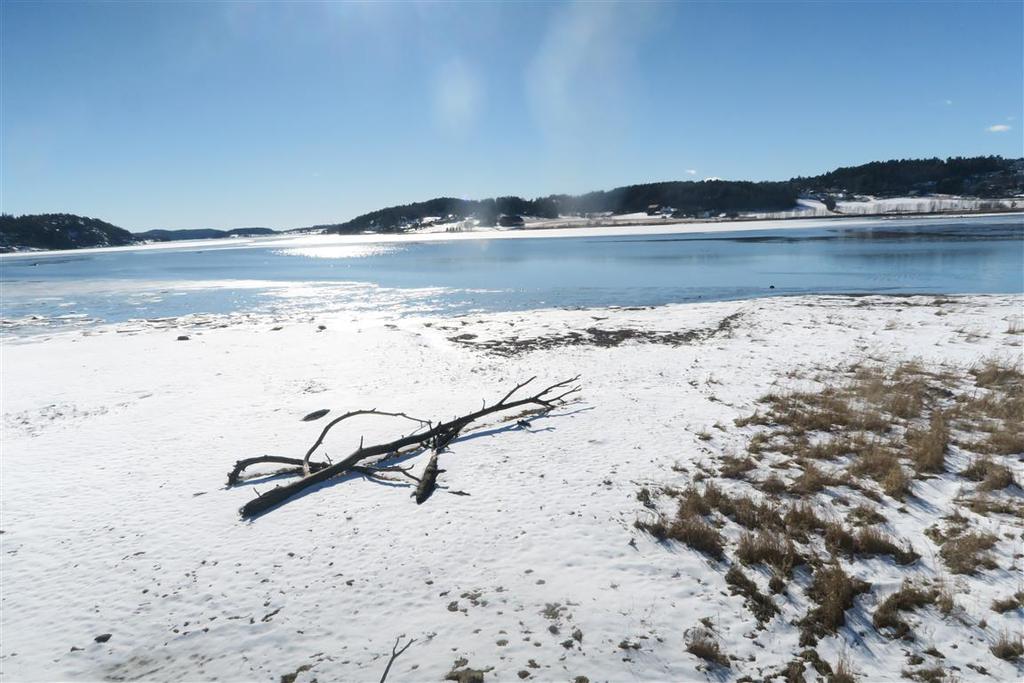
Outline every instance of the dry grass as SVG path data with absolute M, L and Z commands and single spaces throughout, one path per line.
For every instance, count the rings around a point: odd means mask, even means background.
M 948 539 L 942 546 L 939 552 L 940 556 L 950 571 L 955 574 L 974 575 L 981 569 L 992 569 L 998 566 L 989 552 L 995 545 L 997 540 L 994 535 L 986 533 L 970 532 Z
M 960 475 L 970 480 L 980 482 L 978 489 L 982 491 L 994 491 L 1004 489 L 1015 483 L 1010 469 L 1004 465 L 995 461 L 990 457 L 980 457 L 972 460 Z
M 1024 641 L 1020 635 L 1011 636 L 1004 631 L 991 646 L 990 650 L 994 656 L 1007 661 L 1014 661 L 1024 656 Z
M 911 631 L 910 626 L 900 617 L 900 612 L 907 612 L 927 605 L 934 604 L 937 597 L 937 590 L 920 588 L 905 582 L 900 589 L 886 598 L 876 610 L 872 618 L 873 624 L 878 631 L 888 630 L 889 637 L 896 638 L 909 638 Z
M 977 386 L 988 389 L 1011 387 L 1015 385 L 1024 385 L 1024 373 L 1014 365 L 997 358 L 990 358 L 971 369 L 970 373 L 974 376 Z
M 732 593 L 741 595 L 746 598 L 745 605 L 761 623 L 767 622 L 774 616 L 780 612 L 770 597 L 759 591 L 755 583 L 737 566 L 733 565 L 728 571 L 725 576 L 726 583 L 730 586 Z
M 800 542 L 807 542 L 808 535 L 813 532 L 822 531 L 826 526 L 826 522 L 819 517 L 812 505 L 804 501 L 799 501 L 790 507 L 786 512 L 784 519 L 785 529 Z
M 998 613 L 1003 614 L 1010 611 L 1024 608 L 1024 591 L 1020 591 L 1007 598 L 994 600 L 991 606 L 992 610 Z
M 791 539 L 781 533 L 763 530 L 756 533 L 744 532 L 740 537 L 735 552 L 737 558 L 742 562 L 749 565 L 764 563 L 774 568 L 779 575 L 789 576 L 794 567 L 805 562 L 804 558 L 800 555 Z
M 850 510 L 847 516 L 854 524 L 862 525 L 883 524 L 887 522 L 885 516 L 870 507 L 863 505 L 858 505 Z
M 777 474 L 771 473 L 766 479 L 762 481 L 758 487 L 763 492 L 772 495 L 778 495 L 787 492 L 788 488 L 785 482 Z
M 980 495 L 959 501 L 974 513 L 987 516 L 994 513 L 1008 515 L 1024 519 L 1024 504 L 1018 500 L 1007 500 L 991 497 L 982 492 Z
M 848 657 L 843 654 L 837 662 L 833 672 L 828 679 L 829 683 L 856 683 L 856 678 L 853 672 L 852 666 Z
M 749 457 L 725 456 L 718 470 L 721 477 L 733 479 L 744 479 L 746 472 L 755 469 L 756 463 Z
M 718 642 L 711 630 L 701 627 L 697 627 L 688 631 L 686 638 L 686 651 L 712 664 L 726 668 L 730 668 L 729 660 L 721 650 Z
M 816 637 L 834 633 L 845 624 L 845 612 L 854 605 L 854 597 L 870 589 L 870 584 L 849 576 L 837 565 L 822 567 L 815 571 L 807 595 L 817 604 L 800 622 L 802 629 L 800 646 L 815 644 Z
M 936 410 L 932 414 L 927 428 L 922 430 L 908 430 L 906 437 L 908 455 L 917 473 L 940 473 L 945 471 L 945 458 L 948 448 L 950 436 L 946 417 L 943 412 Z
M 921 557 L 910 547 L 900 548 L 887 533 L 876 527 L 862 527 L 856 537 L 855 554 L 862 555 L 891 555 L 898 564 L 903 565 L 911 564 Z
M 820 492 L 827 486 L 832 486 L 838 484 L 839 480 L 823 471 L 808 461 L 803 466 L 803 470 L 800 476 L 792 482 L 789 488 L 789 492 L 798 495 L 811 495 Z
M 659 514 L 653 522 L 638 520 L 634 523 L 635 527 L 650 534 L 660 541 L 672 540 L 680 542 L 717 560 L 724 559 L 724 540 L 721 534 L 701 516 L 708 514 L 710 510 L 700 493 L 692 488 L 683 493 L 675 518 L 670 520 Z

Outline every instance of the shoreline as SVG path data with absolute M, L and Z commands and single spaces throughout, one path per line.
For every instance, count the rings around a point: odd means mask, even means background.
M 47 341 L 4 345 L 3 420 L 4 639 L 0 662 L 11 680 L 184 679 L 274 679 L 296 671 L 296 680 L 377 680 L 399 632 L 417 641 L 391 671 L 396 680 L 439 680 L 459 665 L 488 671 L 486 680 L 515 680 L 520 670 L 539 680 L 701 680 L 707 671 L 685 649 L 684 634 L 708 617 L 736 676 L 760 678 L 782 670 L 799 650 L 797 623 L 812 606 L 803 569 L 774 600 L 782 613 L 760 630 L 745 601 L 722 579 L 727 566 L 674 541 L 659 542 L 634 526 L 655 513 L 638 499 L 641 490 L 681 489 L 702 478 L 735 496 L 748 495 L 750 483 L 718 475 L 755 429 L 734 422 L 764 408 L 763 395 L 833 385 L 847 368 L 915 363 L 932 373 L 964 372 L 992 358 L 1020 359 L 1024 294 L 952 297 L 810 296 L 613 309 L 545 310 L 438 317 L 339 312 L 278 322 L 259 319 L 196 330 L 174 325 L 125 333 L 56 335 Z M 856 629 L 821 637 L 815 649 L 832 665 L 844 650 L 859 674 L 877 681 L 906 666 L 906 648 L 937 647 L 950 667 L 980 666 L 1002 681 L 1019 670 L 988 651 L 1001 629 L 1016 629 L 1017 612 L 995 613 L 988 604 L 1015 592 L 1022 517 L 964 511 L 973 525 L 997 535 L 992 569 L 950 581 L 959 612 L 948 618 L 932 608 L 903 615 L 922 636 L 916 646 L 876 633 L 869 620 L 887 594 L 944 572 L 937 543 L 925 532 L 958 495 L 967 456 L 954 445 L 948 472 L 913 481 L 913 499 L 865 501 L 889 520 L 884 529 L 912 546 L 921 557 L 906 567 L 884 557 L 841 558 L 845 572 L 872 582 L 874 592 L 857 598 Z M 308 412 L 376 407 L 432 418 L 475 409 L 528 376 L 550 381 L 582 374 L 581 398 L 523 427 L 496 420 L 460 438 L 443 457 L 441 484 L 468 497 L 441 492 L 417 507 L 404 485 L 356 478 L 336 482 L 245 524 L 237 509 L 275 479 L 225 490 L 224 477 L 236 459 L 266 453 L 299 457 L 322 427 L 300 421 Z M 405 427 L 371 419 L 332 436 L 326 447 L 335 461 L 364 436 L 370 444 Z M 806 498 L 816 507 L 845 515 L 864 495 L 840 486 Z M 793 467 L 771 455 L 763 465 L 783 474 Z M 724 538 L 734 544 L 743 531 L 725 519 Z M 765 570 L 743 567 L 760 588 L 769 579 Z M 1005 458 L 1020 482 L 1024 464 Z
M 420 232 L 357 234 L 326 234 L 298 233 L 259 237 L 220 239 L 186 240 L 110 247 L 90 247 L 78 249 L 0 253 L 0 261 L 37 258 L 72 257 L 77 254 L 87 254 L 170 249 L 198 249 L 207 250 L 249 248 L 285 248 L 339 244 L 346 245 L 387 243 L 474 240 L 656 235 L 675 234 L 713 234 L 729 232 L 741 233 L 768 230 L 819 229 L 837 225 L 857 226 L 862 223 L 876 223 L 905 220 L 909 221 L 1017 216 L 1024 219 L 1024 213 L 1017 208 L 1004 211 L 968 212 L 964 211 L 911 214 L 845 215 L 835 216 L 797 216 L 782 218 L 742 218 L 723 220 L 694 221 L 689 219 L 668 219 L 664 221 L 633 221 L 597 226 L 528 226 L 524 228 L 488 228 L 464 232 Z

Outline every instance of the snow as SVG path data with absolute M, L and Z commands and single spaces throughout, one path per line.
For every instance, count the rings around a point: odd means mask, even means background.
M 274 680 L 307 664 L 296 680 L 378 680 L 398 634 L 417 640 L 393 665 L 389 680 L 440 680 L 460 656 L 495 680 L 515 680 L 524 669 L 536 680 L 706 680 L 700 661 L 683 650 L 683 633 L 705 616 L 713 621 L 726 653 L 738 656 L 726 678 L 760 677 L 785 665 L 799 649 L 793 620 L 807 610 L 800 592 L 779 601 L 785 613 L 761 633 L 740 597 L 729 595 L 720 569 L 687 547 L 660 545 L 631 526 L 645 511 L 634 498 L 640 486 L 680 482 L 703 459 L 739 446 L 739 432 L 701 441 L 698 432 L 753 411 L 757 397 L 791 383 L 789 371 L 832 367 L 876 356 L 967 366 L 993 354 L 1020 359 L 1021 337 L 1006 330 L 1021 314 L 1024 296 L 979 296 L 958 298 L 800 297 L 641 309 L 552 310 L 439 318 L 336 312 L 319 317 L 258 318 L 164 320 L 144 325 L 88 328 L 3 345 L 2 489 L 3 633 L 0 660 L 5 680 Z M 237 508 L 273 481 L 224 490 L 224 476 L 236 459 L 266 453 L 300 457 L 323 425 L 299 421 L 312 410 L 376 407 L 444 419 L 496 399 L 516 380 L 554 381 L 580 373 L 582 398 L 519 430 L 493 420 L 454 444 L 442 458 L 442 484 L 471 496 L 439 493 L 421 507 L 410 501 L 408 488 L 352 479 L 322 488 L 250 523 L 239 521 Z M 964 681 L 978 677 L 966 664 L 981 663 L 997 681 L 1019 678 L 1022 670 L 989 654 L 986 643 L 1002 630 L 1020 632 L 1019 611 L 996 615 L 987 605 L 1019 589 L 1020 523 L 989 522 L 1002 537 L 996 557 L 1002 570 L 956 579 L 965 624 L 926 609 L 912 615 L 917 634 L 939 648 Z M 473 333 L 473 342 L 587 329 L 706 330 L 739 313 L 736 331 L 677 347 L 628 343 L 619 347 L 565 346 L 506 358 L 449 339 Z M 881 639 L 861 612 L 853 627 L 821 641 L 817 650 L 831 664 L 844 651 L 863 680 L 895 680 L 905 664 L 904 643 Z M 935 547 L 922 533 L 940 514 L 915 507 L 893 524 L 924 557 L 909 569 L 878 559 L 856 562 L 848 569 L 894 590 L 903 577 L 937 572 Z M 369 418 L 327 440 L 331 457 L 405 427 Z M 948 481 L 929 483 L 942 501 L 956 493 Z M 563 646 L 577 627 L 583 642 Z M 637 650 L 620 649 L 623 639 L 640 644 Z

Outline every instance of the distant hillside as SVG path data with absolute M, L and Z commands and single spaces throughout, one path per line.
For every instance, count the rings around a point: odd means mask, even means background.
M 1006 197 L 1024 193 L 1024 161 L 989 157 L 883 161 L 842 168 L 814 177 L 798 177 L 785 182 L 711 181 L 674 181 L 634 185 L 576 195 L 554 195 L 528 200 L 513 195 L 478 201 L 446 197 L 376 210 L 343 223 L 312 226 L 330 233 L 399 232 L 429 219 L 440 218 L 453 221 L 475 219 L 480 225 L 494 226 L 501 215 L 521 215 L 542 218 L 606 213 L 619 214 L 642 212 L 652 206 L 677 218 L 736 213 L 784 211 L 796 207 L 799 195 L 813 195 L 825 198 L 827 203 L 847 195 L 910 196 L 933 193 L 968 195 L 978 197 Z
M 523 224 L 520 217 L 550 218 L 647 212 L 679 218 L 776 212 L 794 209 L 801 197 L 820 200 L 826 214 L 855 198 L 855 205 L 880 206 L 884 204 L 859 201 L 858 197 L 925 197 L 936 194 L 989 198 L 1024 197 L 1024 160 L 990 156 L 969 158 L 889 160 L 842 168 L 813 177 L 798 177 L 785 182 L 709 181 L 673 181 L 633 185 L 578 195 L 555 194 L 533 199 L 508 196 L 478 200 L 444 197 L 376 210 L 342 223 L 314 226 L 297 231 L 321 230 L 329 233 L 400 232 L 436 221 L 459 221 L 471 219 L 483 226 Z M 269 228 L 170 230 L 151 230 L 136 234 L 96 219 L 66 214 L 11 216 L 0 216 L 0 251 L 19 249 L 70 249 L 86 247 L 127 245 L 140 242 L 222 238 L 274 234 Z
M 205 239 L 218 239 L 236 236 L 260 236 L 274 234 L 278 232 L 268 228 L 257 228 L 238 228 L 229 230 L 207 229 L 194 229 L 172 230 L 155 229 L 133 234 L 137 239 L 143 241 L 171 241 Z
M 514 196 L 477 200 L 438 198 L 406 205 L 390 207 L 359 216 L 345 223 L 313 226 L 331 233 L 398 232 L 424 219 L 441 217 L 453 220 L 476 219 L 480 225 L 494 226 L 501 215 L 522 215 L 544 218 L 556 218 L 561 215 L 608 213 L 620 214 L 642 212 L 655 205 L 677 217 L 726 212 L 784 210 L 796 206 L 797 190 L 791 183 L 777 182 L 716 181 L 673 181 L 621 187 L 606 191 L 596 191 L 581 195 L 554 195 L 528 200 Z
M 803 192 L 860 194 L 887 197 L 935 193 L 939 194 L 966 195 L 983 198 L 1012 196 L 1024 192 L 1024 159 L 1009 160 L 996 156 L 940 159 L 910 159 L 873 162 L 855 167 L 842 167 L 819 176 L 794 178 L 791 182 Z
M 118 246 L 132 244 L 135 240 L 134 236 L 128 231 L 97 219 L 68 214 L 50 214 L 15 216 L 3 213 L 0 217 L 0 251 L 10 251 L 16 248 L 27 248 L 52 250 L 102 246 Z

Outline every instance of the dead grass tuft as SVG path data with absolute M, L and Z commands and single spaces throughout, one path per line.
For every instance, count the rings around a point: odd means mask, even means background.
M 934 589 L 927 589 L 916 587 L 905 581 L 899 590 L 887 597 L 876 610 L 872 618 L 873 624 L 878 631 L 888 630 L 889 637 L 909 639 L 911 632 L 910 626 L 900 617 L 900 612 L 904 612 L 935 603 L 938 592 Z
M 1014 365 L 1004 360 L 996 358 L 992 358 L 984 361 L 970 370 L 978 387 L 990 389 L 1024 384 L 1024 374 Z
M 907 447 L 907 453 L 917 473 L 941 473 L 945 471 L 945 458 L 948 448 L 950 435 L 946 417 L 941 411 L 935 410 L 932 414 L 927 429 L 919 430 L 908 430 L 906 435 Z
M 991 606 L 992 610 L 998 613 L 1003 614 L 1010 611 L 1024 608 L 1024 591 L 1020 591 L 1007 598 L 994 600 Z
M 799 477 L 792 482 L 789 488 L 789 492 L 798 495 L 811 495 L 820 492 L 827 486 L 833 486 L 840 482 L 834 477 L 829 475 L 808 461 L 803 466 L 803 471 Z
M 636 520 L 635 527 L 650 534 L 660 541 L 672 540 L 680 542 L 717 560 L 724 559 L 724 540 L 721 534 L 701 516 L 710 513 L 710 507 L 699 492 L 692 487 L 683 493 L 675 518 L 670 520 L 659 514 L 654 521 Z
M 882 524 L 887 522 L 885 516 L 881 514 L 874 509 L 864 505 L 858 505 L 850 510 L 848 517 L 854 524 L 863 525 Z
M 784 519 L 785 528 L 799 541 L 806 542 L 808 535 L 813 532 L 819 531 L 825 528 L 826 522 L 818 516 L 813 506 L 804 501 L 799 501 L 790 507 L 786 512 Z
M 765 480 L 761 482 L 759 487 L 762 492 L 772 495 L 778 495 L 787 492 L 787 487 L 785 482 L 776 473 L 771 473 Z
M 997 462 L 990 457 L 980 457 L 972 460 L 960 475 L 970 480 L 980 482 L 978 490 L 983 491 L 994 491 L 1004 489 L 1015 483 L 1012 473 L 1009 468 L 1002 464 Z
M 756 467 L 754 460 L 749 457 L 726 456 L 722 459 L 722 463 L 719 468 L 719 475 L 725 478 L 736 479 L 745 479 L 745 474 Z
M 745 605 L 761 623 L 767 622 L 774 616 L 780 612 L 770 597 L 759 591 L 756 584 L 737 566 L 733 564 L 725 575 L 726 582 L 730 587 L 733 594 L 741 595 L 746 598 Z
M 1011 636 L 1004 631 L 991 646 L 990 650 L 994 656 L 1007 661 L 1014 661 L 1020 658 L 1024 653 L 1024 641 L 1020 635 Z
M 819 568 L 815 571 L 807 594 L 817 605 L 801 621 L 801 646 L 814 644 L 816 638 L 835 633 L 839 627 L 845 625 L 845 612 L 852 607 L 856 596 L 869 590 L 870 583 L 848 576 L 838 564 Z
M 903 565 L 911 564 L 921 557 L 910 547 L 900 548 L 887 533 L 876 527 L 862 527 L 856 536 L 855 553 L 859 555 L 891 555 L 898 564 Z
M 953 574 L 975 575 L 980 569 L 992 569 L 998 566 L 989 551 L 995 546 L 997 540 L 994 535 L 986 533 L 970 532 L 948 539 L 942 546 L 939 553 L 947 567 Z
M 719 643 L 710 630 L 702 627 L 697 627 L 689 630 L 686 636 L 686 651 L 711 664 L 720 666 L 724 668 L 730 668 L 729 660 L 721 651 Z
M 763 563 L 773 567 L 781 576 L 789 576 L 794 567 L 805 562 L 804 558 L 800 555 L 791 539 L 778 532 L 762 530 L 756 533 L 744 532 L 740 537 L 735 551 L 738 559 L 745 564 L 749 565 Z
M 844 655 L 839 658 L 832 674 L 828 679 L 829 683 L 856 683 L 856 678 L 854 675 L 851 663 L 848 657 Z

